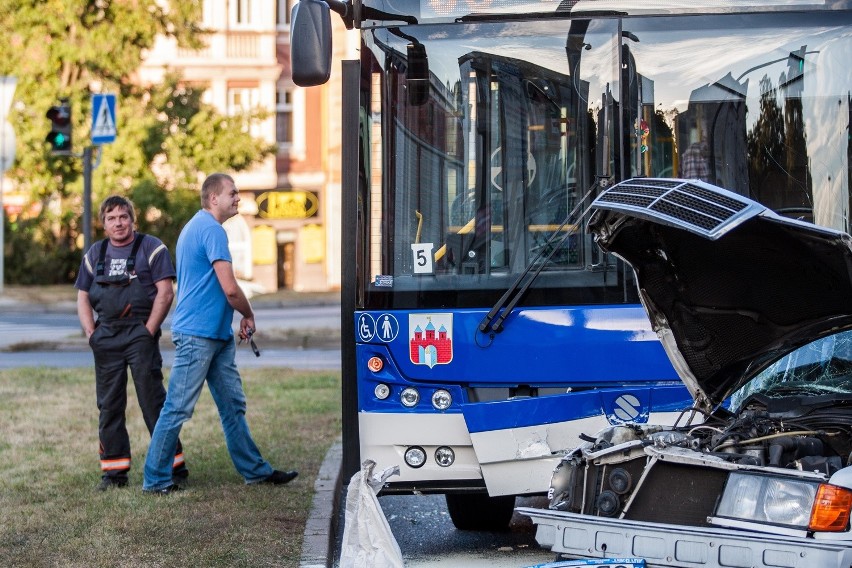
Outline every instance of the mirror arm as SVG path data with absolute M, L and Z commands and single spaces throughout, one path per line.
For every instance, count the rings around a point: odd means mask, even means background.
M 342 0 L 324 0 L 331 10 L 340 15 L 345 24 L 348 29 L 352 29 L 353 20 L 352 5 Z
M 344 0 L 320 0 L 327 4 L 330 10 L 340 15 L 347 29 L 352 29 L 354 26 L 354 8 L 352 2 L 348 2 Z M 410 24 L 417 24 L 417 19 L 412 16 L 387 12 L 367 6 L 362 6 L 362 19 L 393 20 L 401 21 Z
M 347 2 L 344 0 L 320 0 L 328 5 L 329 9 L 339 15 L 344 23 L 347 29 L 352 29 L 354 20 L 353 14 L 354 10 L 351 2 Z

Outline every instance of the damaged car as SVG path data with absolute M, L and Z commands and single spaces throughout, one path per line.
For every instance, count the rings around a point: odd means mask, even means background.
M 548 509 L 518 508 L 537 524 L 537 541 L 567 559 L 633 557 L 644 559 L 648 567 L 852 567 L 852 295 L 852 239 L 848 234 L 782 216 L 741 195 L 695 180 L 636 178 L 612 186 L 595 199 L 589 227 L 601 249 L 627 261 L 634 269 L 643 306 L 667 353 L 694 400 L 674 426 L 620 425 L 584 437 L 577 448 L 567 452 L 552 476 Z

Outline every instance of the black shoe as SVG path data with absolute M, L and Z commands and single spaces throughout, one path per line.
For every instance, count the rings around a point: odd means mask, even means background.
M 178 484 L 173 484 L 166 487 L 159 489 L 143 489 L 143 493 L 151 495 L 167 495 L 183 490 Z
M 186 488 L 189 484 L 188 478 L 189 472 L 186 469 L 182 470 L 173 472 L 172 483 L 182 488 Z
M 127 479 L 118 478 L 112 477 L 107 477 L 102 478 L 100 482 L 96 487 L 96 491 L 107 491 L 108 489 L 125 487 L 128 483 Z
M 285 484 L 295 479 L 298 475 L 298 471 L 284 471 L 274 470 L 273 473 L 260 482 L 270 484 L 281 485 Z

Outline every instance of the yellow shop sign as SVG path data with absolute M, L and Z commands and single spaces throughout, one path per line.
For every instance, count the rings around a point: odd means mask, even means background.
M 316 216 L 318 209 L 318 195 L 312 192 L 302 191 L 269 191 L 260 194 L 256 199 L 258 210 L 257 216 L 264 219 L 302 219 Z

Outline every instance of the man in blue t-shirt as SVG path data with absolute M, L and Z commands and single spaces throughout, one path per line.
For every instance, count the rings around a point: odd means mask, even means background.
M 228 449 L 235 467 L 248 484 L 257 483 L 286 484 L 297 476 L 297 471 L 276 471 L 261 455 L 253 440 L 245 417 L 246 401 L 235 359 L 235 342 L 231 325 L 234 308 L 242 315 L 239 333 L 241 339 L 250 340 L 255 330 L 254 316 L 250 303 L 238 285 L 233 271 L 226 233 L 221 224 L 238 213 L 239 193 L 232 178 L 219 172 L 209 176 L 201 187 L 201 208 L 183 229 L 177 242 L 177 303 L 172 318 L 172 339 L 176 348 L 166 400 L 152 437 L 145 463 L 143 489 L 146 493 L 167 494 L 181 488 L 172 481 L 171 462 L 182 425 L 191 417 L 205 380 L 218 409 Z

